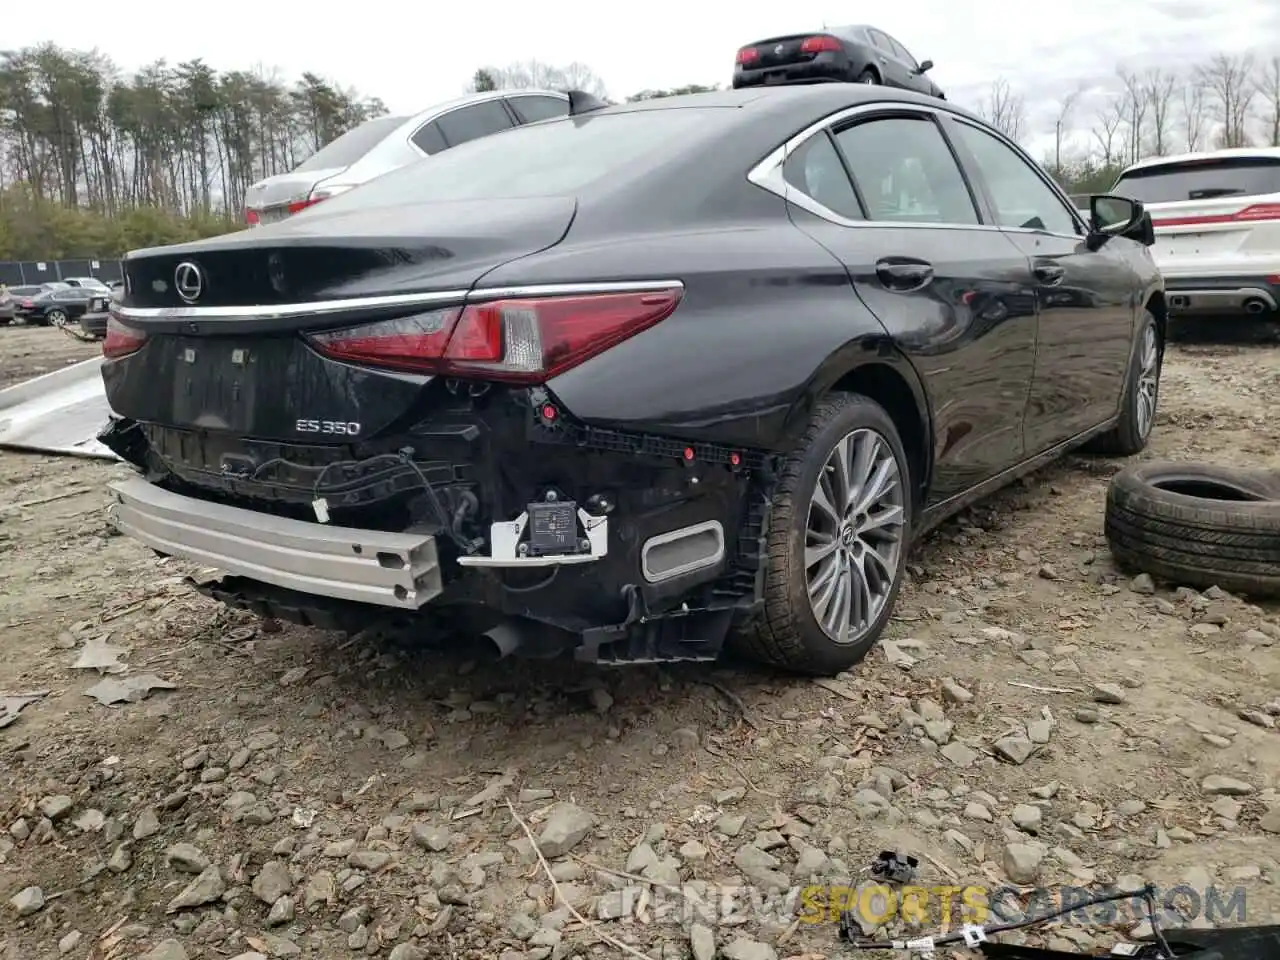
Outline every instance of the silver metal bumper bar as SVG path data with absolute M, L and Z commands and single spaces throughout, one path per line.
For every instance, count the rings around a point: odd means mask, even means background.
M 307 594 L 403 609 L 418 609 L 437 596 L 443 587 L 434 537 L 430 534 L 394 533 L 347 528 L 289 519 L 204 501 L 166 491 L 141 479 L 130 479 L 109 484 L 115 499 L 109 511 L 112 524 L 122 533 L 155 550 L 261 582 Z

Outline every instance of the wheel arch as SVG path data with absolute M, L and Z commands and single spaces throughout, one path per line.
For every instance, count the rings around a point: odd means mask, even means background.
M 1150 312 L 1155 319 L 1160 340 L 1160 348 L 1162 352 L 1168 339 L 1168 306 L 1164 291 L 1160 288 L 1150 292 L 1146 297 L 1144 303 L 1144 309 Z
M 885 409 L 898 431 L 908 458 L 917 515 L 923 505 L 933 466 L 932 424 L 928 399 L 922 383 L 909 361 L 888 343 L 863 345 L 874 349 L 873 355 L 849 356 L 847 349 L 834 354 L 815 375 L 804 400 L 791 413 L 788 433 L 796 437 L 802 432 L 814 405 L 829 392 L 857 393 L 874 401 Z

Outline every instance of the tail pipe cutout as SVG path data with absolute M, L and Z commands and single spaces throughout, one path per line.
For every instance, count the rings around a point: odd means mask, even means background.
M 663 533 L 650 538 L 642 545 L 640 562 L 642 573 L 646 581 L 653 584 L 662 583 L 716 566 L 725 559 L 725 540 L 723 527 L 719 521 L 707 521 Z

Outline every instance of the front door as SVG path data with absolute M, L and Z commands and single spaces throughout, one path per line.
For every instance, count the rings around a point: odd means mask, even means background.
M 802 205 L 816 215 L 795 214 L 795 222 L 843 262 L 862 301 L 876 315 L 919 374 L 933 410 L 932 437 L 934 456 L 930 505 L 944 501 L 1019 462 L 1023 456 L 1022 419 L 1034 365 L 1035 331 L 1034 298 L 1028 261 L 999 229 L 982 224 L 975 200 L 931 112 L 897 109 L 866 113 L 830 132 L 816 135 L 790 156 L 785 169 L 788 186 L 817 202 Z
M 1086 229 L 1063 196 L 1047 182 L 1046 176 L 1010 144 L 988 131 L 956 118 L 948 126 L 988 194 L 995 216 L 1009 238 L 1030 258 L 1035 277 L 1039 319 L 1035 370 L 1025 418 L 1025 443 L 1029 456 L 1093 428 L 1118 413 L 1130 359 L 1137 311 L 1135 274 L 1123 256 L 1106 248 L 1092 252 L 1085 244 Z

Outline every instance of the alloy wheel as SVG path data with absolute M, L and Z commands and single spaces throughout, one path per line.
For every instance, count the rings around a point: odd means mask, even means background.
M 1159 378 L 1159 354 L 1157 333 L 1155 327 L 1149 324 L 1144 334 L 1140 350 L 1140 369 L 1135 400 L 1136 404 L 1136 424 L 1138 435 L 1144 439 L 1148 436 L 1154 424 L 1158 396 Z
M 55 327 L 64 327 L 67 322 L 67 318 L 66 314 L 58 310 L 54 310 L 48 315 L 49 323 Z
M 814 617 L 831 640 L 840 644 L 855 643 L 875 625 L 891 595 L 904 546 L 905 494 L 901 471 L 888 442 L 873 429 L 861 428 L 848 434 L 838 442 L 827 457 L 810 499 L 806 529 L 804 566 L 807 589 Z

